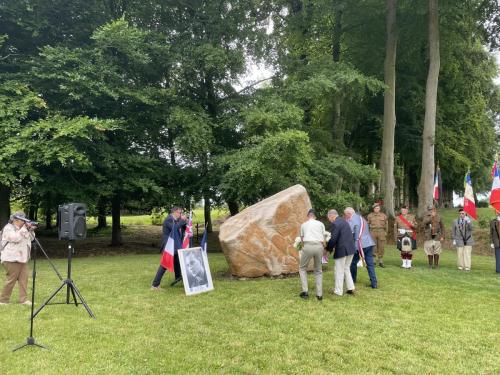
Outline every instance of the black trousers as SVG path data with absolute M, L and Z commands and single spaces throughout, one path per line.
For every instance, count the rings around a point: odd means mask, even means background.
M 152 283 L 152 286 L 157 287 L 159 286 L 164 275 L 167 269 L 160 265 L 158 269 L 154 279 Z M 175 279 L 181 278 L 182 277 L 179 259 L 177 252 L 175 252 L 174 257 L 174 269 Z

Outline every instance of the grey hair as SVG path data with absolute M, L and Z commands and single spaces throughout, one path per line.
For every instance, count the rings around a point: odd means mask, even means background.
M 345 207 L 344 213 L 349 213 L 354 214 L 355 212 L 355 210 L 351 207 L 347 207 L 346 209 Z
M 335 216 L 339 216 L 337 210 L 333 209 L 330 209 L 328 212 L 329 217 L 331 215 Z

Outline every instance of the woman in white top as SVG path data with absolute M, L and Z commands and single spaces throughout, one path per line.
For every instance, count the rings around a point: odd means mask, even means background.
M 29 305 L 32 303 L 27 298 L 28 272 L 28 262 L 30 257 L 31 243 L 35 236 L 32 228 L 23 212 L 16 212 L 11 216 L 8 224 L 3 228 L 0 247 L 0 260 L 6 271 L 6 276 L 3 290 L 0 296 L 0 304 L 8 304 L 15 285 L 17 281 L 19 285 L 19 303 Z

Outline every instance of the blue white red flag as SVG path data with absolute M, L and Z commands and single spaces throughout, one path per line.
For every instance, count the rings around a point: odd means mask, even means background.
M 192 224 L 192 212 L 191 210 L 189 217 L 186 227 L 186 228 L 183 241 L 182 246 L 183 249 L 191 247 L 191 243 L 193 235 Z
M 202 251 L 206 252 L 207 250 L 207 229 L 206 226 L 200 243 L 200 248 L 201 246 Z
M 162 253 L 162 257 L 160 261 L 161 266 L 162 266 L 171 272 L 175 271 L 174 270 L 174 257 L 175 251 L 180 241 L 180 235 L 176 224 L 173 224 L 173 226 L 167 241 L 165 245 Z
M 464 189 L 465 187 L 464 198 L 464 211 L 471 217 L 476 220 L 477 220 L 477 214 L 475 202 L 472 185 L 470 174 L 470 171 L 468 171 L 465 176 Z
M 490 197 L 490 204 L 495 210 L 500 211 L 500 172 L 498 168 L 496 168 L 494 174 Z
M 434 183 L 433 198 L 435 201 L 439 201 L 440 195 L 440 183 L 439 185 L 440 179 L 440 170 L 439 165 L 436 169 L 434 181 Z

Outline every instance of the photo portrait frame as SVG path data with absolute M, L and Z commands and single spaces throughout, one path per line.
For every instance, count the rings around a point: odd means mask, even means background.
M 184 287 L 186 295 L 193 295 L 214 290 L 213 282 L 209 266 L 207 252 L 203 251 L 201 247 L 192 247 L 194 248 L 179 249 L 178 252 Z

